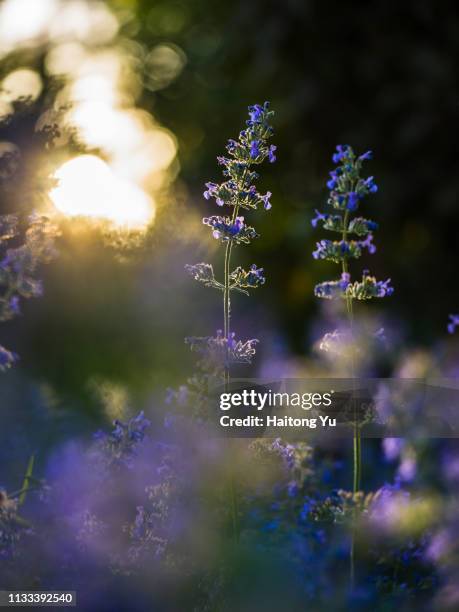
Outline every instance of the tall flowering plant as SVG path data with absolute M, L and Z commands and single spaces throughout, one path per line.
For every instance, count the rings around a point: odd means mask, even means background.
M 276 146 L 268 143 L 274 132 L 270 123 L 273 112 L 266 101 L 263 105 L 256 104 L 249 107 L 249 117 L 237 140 L 229 140 L 226 147 L 228 155 L 216 158 L 223 169 L 224 181 L 220 183 L 207 182 L 204 196 L 207 200 L 214 199 L 217 206 L 229 208 L 229 214 L 215 215 L 203 218 L 203 223 L 211 228 L 213 238 L 219 241 L 224 250 L 223 280 L 217 280 L 212 264 L 202 263 L 186 266 L 187 270 L 198 281 L 223 293 L 223 330 L 218 330 L 215 337 L 188 338 L 187 342 L 201 355 L 199 364 L 202 374 L 191 381 L 197 390 L 197 398 L 202 399 L 209 381 L 223 381 L 227 390 L 230 380 L 230 366 L 236 363 L 250 363 L 255 353 L 256 339 L 238 340 L 231 326 L 231 296 L 234 291 L 249 295 L 249 291 L 265 284 L 264 272 L 254 264 L 247 270 L 240 266 L 232 269 L 232 254 L 236 247 L 250 244 L 258 235 L 254 228 L 248 224 L 241 212 L 255 210 L 262 205 L 266 211 L 271 208 L 271 192 L 259 193 L 255 183 L 259 176 L 254 169 L 268 159 L 272 164 L 276 159 Z M 238 508 L 234 474 L 230 472 L 229 491 L 233 536 L 238 540 Z
M 268 143 L 273 134 L 273 129 L 270 124 L 273 113 L 269 107 L 269 103 L 257 104 L 249 107 L 249 117 L 245 128 L 241 131 L 237 140 L 230 139 L 226 145 L 227 155 L 216 158 L 223 169 L 224 181 L 220 183 L 207 182 L 204 196 L 207 200 L 214 199 L 217 207 L 230 209 L 228 214 L 214 215 L 203 218 L 203 224 L 211 228 L 213 238 L 219 241 L 224 249 L 224 259 L 223 280 L 217 280 L 212 264 L 202 263 L 185 266 L 195 280 L 223 292 L 223 330 L 218 330 L 215 337 L 195 338 L 186 339 L 193 349 L 203 354 L 206 363 L 211 362 L 214 366 L 214 374 L 220 372 L 224 377 L 225 385 L 229 382 L 230 365 L 236 363 L 250 363 L 255 351 L 256 339 L 237 340 L 231 325 L 231 296 L 234 291 L 249 295 L 249 291 L 265 284 L 264 270 L 253 264 L 248 271 L 239 266 L 232 270 L 232 256 L 235 247 L 248 244 L 259 236 L 254 228 L 247 224 L 242 212 L 255 210 L 262 205 L 266 211 L 271 208 L 271 191 L 261 195 L 255 184 L 260 175 L 253 169 L 268 159 L 272 164 L 275 160 L 276 146 Z
M 324 229 L 337 234 L 339 239 L 331 240 L 325 239 L 318 242 L 312 257 L 318 260 L 328 260 L 341 265 L 341 274 L 340 279 L 322 282 L 315 287 L 315 296 L 328 300 L 336 298 L 345 300 L 351 331 L 353 324 L 353 300 L 367 300 L 389 296 L 394 292 L 389 279 L 380 282 L 366 270 L 363 271 L 361 280 L 351 281 L 350 263 L 360 258 L 365 249 L 372 255 L 376 250 L 373 240 L 373 233 L 378 227 L 374 221 L 355 214 L 364 198 L 369 195 L 376 193 L 378 189 L 373 177 L 363 178 L 361 174 L 363 163 L 372 158 L 372 152 L 368 151 L 358 157 L 349 145 L 338 145 L 332 159 L 337 166 L 331 171 L 327 186 L 330 191 L 328 203 L 333 210 L 332 214 L 317 212 L 312 221 L 313 228 L 320 224 Z M 354 465 L 353 486 L 354 494 L 359 490 L 361 477 L 361 443 L 360 426 L 355 414 L 354 423 Z M 352 376 L 355 376 L 353 363 L 354 347 L 351 345 L 351 354 Z

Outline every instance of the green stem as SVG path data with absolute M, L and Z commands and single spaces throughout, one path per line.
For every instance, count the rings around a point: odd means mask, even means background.
M 360 490 L 361 474 L 361 437 L 360 426 L 358 420 L 357 410 L 354 397 L 353 400 L 353 485 L 353 494 Z M 346 300 L 347 313 L 350 327 L 351 337 L 351 350 L 350 355 L 351 375 L 353 382 L 355 377 L 355 371 L 353 330 L 354 322 L 352 297 L 348 296 Z M 342 241 L 346 240 L 348 230 L 349 210 L 346 210 L 343 221 L 343 228 Z M 343 273 L 348 273 L 348 263 L 345 256 L 342 261 L 342 269 Z
M 352 400 L 353 408 L 353 492 L 354 496 L 360 489 L 361 479 L 361 465 L 362 461 L 361 454 L 361 434 L 355 399 L 355 372 L 353 326 L 354 326 L 353 304 L 352 297 L 346 296 L 346 303 L 347 312 L 350 329 L 351 341 L 350 357 L 351 375 L 353 383 L 353 396 Z M 353 588 L 355 583 L 355 561 L 356 515 L 354 510 L 353 522 L 351 530 L 350 569 L 350 576 L 351 588 Z M 346 210 L 343 221 L 343 229 L 342 240 L 346 240 L 348 231 L 349 211 Z M 345 256 L 342 261 L 342 269 L 343 273 L 348 273 L 348 263 Z
M 18 504 L 23 505 L 26 499 L 27 493 L 30 489 L 30 485 L 32 478 L 35 460 L 35 456 L 31 454 L 27 467 L 21 490 L 19 496 Z
M 226 345 L 226 356 L 224 372 L 224 378 L 225 392 L 229 391 L 230 378 L 229 355 L 229 341 L 231 330 L 230 321 L 231 317 L 230 286 L 230 270 L 232 247 L 232 240 L 228 240 L 225 248 L 224 269 L 224 289 L 223 293 L 224 309 L 224 336 L 227 340 Z M 231 465 L 229 477 L 229 488 L 233 538 L 236 543 L 239 538 L 239 518 L 238 503 L 236 487 L 236 480 L 233 467 Z M 236 204 L 233 211 L 232 219 L 232 223 L 235 222 L 239 209 L 239 204 Z M 231 449 L 231 444 L 228 448 Z

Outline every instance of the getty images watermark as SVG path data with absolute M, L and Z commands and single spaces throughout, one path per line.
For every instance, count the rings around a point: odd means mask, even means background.
M 301 436 L 304 432 L 309 437 L 325 436 L 344 437 L 351 436 L 356 422 L 361 429 L 362 436 L 370 438 L 393 437 L 408 437 L 427 438 L 438 437 L 459 438 L 459 379 L 420 379 L 370 378 L 340 379 L 287 379 L 266 381 L 253 379 L 234 379 L 225 387 L 219 386 L 211 390 L 211 403 L 215 408 L 212 415 L 218 434 L 231 437 L 256 437 Z
M 314 409 L 325 409 L 331 407 L 334 389 L 327 392 L 301 393 L 276 392 L 269 390 L 260 392 L 254 389 L 245 389 L 234 392 L 224 392 L 219 394 L 219 410 L 225 412 L 234 409 L 244 409 L 253 410 L 259 413 L 274 409 L 281 410 L 310 411 Z M 233 416 L 229 414 L 224 414 L 219 417 L 219 423 L 221 427 L 227 428 L 282 427 L 305 428 L 314 429 L 318 427 L 336 427 L 336 418 L 332 418 L 328 415 L 320 414 L 306 417 L 283 414 L 248 414 L 244 416 Z

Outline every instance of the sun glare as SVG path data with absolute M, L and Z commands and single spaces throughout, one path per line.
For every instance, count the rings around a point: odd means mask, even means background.
M 154 215 L 154 204 L 151 198 L 137 186 L 116 176 L 108 164 L 98 157 L 93 155 L 81 155 L 66 162 L 57 169 L 53 176 L 58 180 L 58 184 L 49 194 L 55 207 L 61 212 L 69 216 L 80 216 L 112 221 L 115 225 L 131 228 L 142 228 L 149 224 Z

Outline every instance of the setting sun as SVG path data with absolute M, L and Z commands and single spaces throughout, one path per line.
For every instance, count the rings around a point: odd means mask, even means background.
M 144 227 L 151 221 L 154 215 L 154 204 L 151 198 L 137 186 L 116 176 L 108 164 L 98 157 L 93 155 L 81 155 L 66 162 L 59 167 L 53 175 L 58 180 L 58 184 L 50 193 L 51 200 L 58 210 L 68 216 L 82 216 L 108 220 L 117 225 L 132 228 Z

